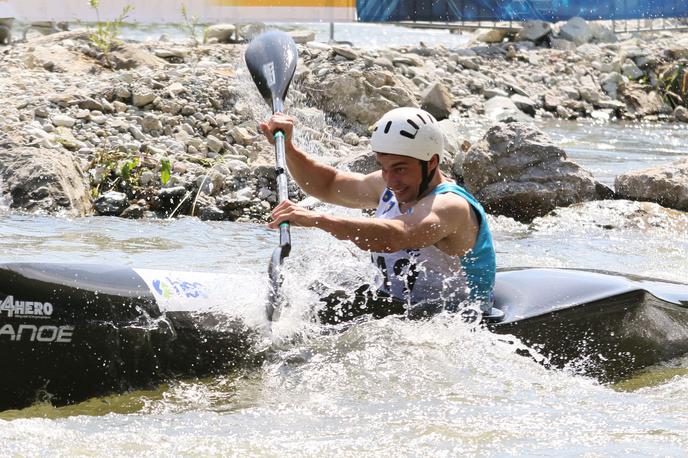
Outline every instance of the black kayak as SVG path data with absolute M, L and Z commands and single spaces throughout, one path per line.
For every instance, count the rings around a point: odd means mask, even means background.
M 0 388 L 0 410 L 24 407 L 43 400 L 58 405 L 75 402 L 103 394 L 147 387 L 175 378 L 204 376 L 258 364 L 262 356 L 259 344 L 268 324 L 262 304 L 253 304 L 253 314 L 228 313 L 226 306 L 234 300 L 217 287 L 228 279 L 221 274 L 164 271 L 80 264 L 12 263 L 0 264 L 0 366 L 4 371 Z M 585 373 L 605 382 L 622 379 L 637 370 L 688 352 L 688 285 L 591 271 L 531 268 L 498 272 L 495 293 L 495 309 L 486 325 L 494 332 L 516 336 L 547 359 L 543 362 L 557 368 L 584 360 Z

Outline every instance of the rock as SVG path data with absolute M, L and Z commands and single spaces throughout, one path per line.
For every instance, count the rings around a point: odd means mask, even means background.
M 98 214 L 105 216 L 119 216 L 129 205 L 127 196 L 123 193 L 114 191 L 108 191 L 98 197 L 94 203 L 94 206 Z
M 371 152 L 366 152 L 350 157 L 348 157 L 336 164 L 337 168 L 363 174 L 368 174 L 381 169 L 377 161 L 375 153 Z
M 443 158 L 449 165 L 447 172 L 462 180 L 463 176 L 463 164 L 465 156 L 465 152 L 468 148 L 469 144 L 464 135 L 461 125 L 448 119 L 439 122 L 440 127 L 444 134 L 444 141 L 445 153 Z M 441 161 L 441 169 L 445 172 Z
M 634 61 L 630 59 L 626 59 L 626 60 L 622 66 L 622 73 L 627 77 L 633 80 L 641 78 L 645 73 L 638 67 Z
M 145 45 L 125 42 L 121 42 L 114 50 L 109 53 L 108 58 L 111 66 L 117 70 L 122 70 L 138 68 L 153 69 L 159 69 L 167 65 L 166 61 L 157 57 L 146 49 Z
M 505 91 L 501 89 L 497 88 L 488 88 L 483 90 L 483 95 L 485 99 L 489 99 L 496 96 L 507 97 L 508 97 L 508 93 Z
M 573 17 L 566 22 L 561 28 L 559 32 L 559 37 L 569 41 L 571 41 L 579 45 L 589 42 L 593 37 L 593 32 L 587 21 L 580 17 Z
M 422 95 L 421 108 L 427 111 L 431 114 L 438 120 L 446 119 L 449 115 L 453 104 L 453 100 L 450 91 L 441 83 L 435 83 Z
M 141 125 L 144 132 L 149 132 L 162 131 L 163 127 L 161 122 L 159 118 L 152 114 L 148 114 L 144 116 L 141 122 Z
M 688 211 L 688 159 L 682 159 L 668 165 L 650 168 L 638 171 L 630 172 L 618 176 L 615 181 L 615 188 L 618 195 L 628 199 L 655 202 L 667 207 L 685 211 Z
M 466 56 L 462 56 L 457 54 L 452 55 L 452 60 L 459 65 L 466 69 L 478 71 L 480 68 L 478 61 L 475 57 Z
M 644 116 L 665 113 L 667 114 L 672 112 L 671 108 L 667 105 L 658 91 L 645 92 L 644 88 L 641 86 L 639 87 L 629 87 L 625 88 L 624 95 L 627 107 L 638 116 Z
M 245 127 L 236 126 L 230 131 L 230 135 L 234 138 L 235 142 L 241 145 L 248 145 L 253 143 L 256 137 L 256 135 L 251 134 Z
M 0 24 L 0 45 L 6 45 L 10 43 L 12 39 L 11 31 L 11 27 L 8 26 L 4 24 Z
M 52 117 L 52 122 L 54 126 L 59 127 L 66 127 L 70 128 L 74 126 L 77 120 L 69 116 L 61 114 L 59 114 Z
M 616 72 L 612 72 L 603 77 L 601 84 L 602 89 L 613 99 L 618 99 L 618 90 L 624 83 L 624 77 L 620 73 Z
M 529 98 L 519 94 L 515 94 L 510 97 L 518 109 L 525 113 L 535 116 L 538 104 Z
M 204 42 L 208 42 L 210 40 L 216 40 L 220 43 L 231 43 L 235 41 L 236 27 L 231 24 L 213 24 L 205 29 L 204 36 Z
M 305 94 L 317 107 L 326 112 L 333 114 L 341 114 L 349 120 L 361 124 L 366 128 L 373 124 L 388 111 L 394 108 L 406 106 L 417 107 L 416 98 L 409 86 L 391 72 L 376 68 L 372 68 L 364 72 L 353 70 L 338 74 L 328 73 L 323 77 L 319 77 L 312 73 L 308 75 L 303 85 L 310 88 Z
M 547 93 L 543 98 L 543 108 L 548 111 L 552 112 L 556 112 L 557 108 L 562 105 L 562 100 L 558 97 L 552 94 Z
M 295 30 L 287 32 L 289 34 L 296 44 L 305 44 L 314 41 L 316 36 L 316 32 L 309 30 Z
M 486 116 L 493 121 L 497 122 L 518 121 L 527 122 L 531 120 L 525 113 L 521 112 L 512 100 L 506 97 L 496 96 L 485 102 L 484 107 Z
M 145 209 L 143 206 L 136 204 L 132 204 L 126 208 L 121 212 L 119 216 L 123 218 L 134 219 L 138 219 L 144 217 L 145 213 Z
M 358 58 L 358 54 L 351 49 L 350 47 L 338 46 L 332 46 L 332 50 L 333 50 L 335 54 L 343 57 L 349 60 L 355 60 Z
M 516 36 L 516 41 L 528 41 L 537 42 L 552 32 L 552 25 L 548 22 L 536 20 L 525 21 Z
M 145 136 L 138 127 L 137 127 L 133 125 L 129 126 L 128 130 L 136 141 L 144 141 L 146 137 Z
M 71 153 L 60 151 L 26 147 L 0 149 L 0 181 L 12 200 L 11 207 L 33 212 L 56 213 L 68 216 L 84 216 L 92 213 L 89 188 L 77 163 Z
M 181 48 L 158 48 L 153 51 L 156 56 L 165 59 L 181 59 L 185 58 L 188 54 L 188 50 Z
M 576 49 L 576 45 L 574 42 L 564 39 L 551 38 L 550 41 L 550 45 L 552 49 L 564 51 L 572 51 Z
M 674 111 L 673 115 L 676 120 L 681 122 L 688 123 L 688 109 L 685 107 L 681 106 L 677 106 Z
M 612 196 L 612 192 L 594 180 L 591 174 L 567 158 L 564 150 L 556 146 L 546 134 L 529 124 L 521 123 L 497 124 L 490 128 L 483 138 L 471 147 L 466 156 L 463 166 L 466 186 L 489 211 L 514 218 L 523 222 L 527 222 L 538 216 L 542 216 L 557 207 L 585 201 L 595 200 L 603 196 Z
M 156 99 L 156 95 L 150 88 L 146 87 L 141 87 L 134 90 L 132 96 L 132 104 L 137 107 L 143 107 L 151 103 Z
M 494 43 L 501 43 L 508 37 L 513 34 L 513 31 L 506 29 L 479 29 L 474 32 L 474 39 L 478 42 L 491 44 Z
M 589 23 L 590 28 L 592 33 L 592 39 L 599 43 L 613 43 L 618 41 L 618 38 L 612 29 L 607 25 L 603 23 L 594 21 Z
M 357 146 L 360 142 L 360 138 L 359 137 L 356 133 L 352 132 L 349 132 L 343 136 L 342 140 L 346 143 L 353 146 Z
M 223 147 L 223 142 L 217 138 L 211 135 L 209 135 L 206 139 L 206 143 L 208 147 L 208 149 L 216 153 L 220 153 L 222 151 Z
M 90 97 L 85 97 L 78 102 L 78 107 L 82 109 L 93 111 L 100 111 L 100 112 L 104 111 L 103 104 Z

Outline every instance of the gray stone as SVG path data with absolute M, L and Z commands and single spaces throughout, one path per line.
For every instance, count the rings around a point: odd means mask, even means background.
M 637 66 L 633 60 L 627 59 L 622 66 L 622 71 L 624 75 L 631 79 L 637 79 L 641 78 L 645 73 Z
M 688 123 L 688 110 L 686 107 L 682 106 L 677 106 L 674 110 L 673 115 L 676 120 L 681 122 Z
M 123 193 L 114 191 L 108 191 L 99 196 L 94 203 L 95 210 L 101 215 L 108 216 L 119 216 L 129 205 L 127 196 Z
M 359 137 L 356 133 L 352 132 L 349 132 L 343 136 L 342 140 L 346 143 L 353 146 L 357 146 L 360 142 L 360 138 Z
M 567 158 L 564 150 L 555 145 L 547 135 L 530 124 L 520 123 L 511 123 L 492 126 L 482 139 L 471 147 L 466 156 L 463 166 L 466 187 L 490 212 L 511 217 L 523 222 L 529 222 L 534 218 L 545 214 L 557 207 L 612 196 L 613 192 L 595 181 L 591 174 Z
M 485 102 L 484 107 L 486 116 L 493 121 L 497 122 L 516 121 L 521 121 L 526 122 L 530 121 L 529 116 L 519 110 L 518 108 L 511 99 L 506 97 L 496 96 Z
M 59 127 L 66 127 L 70 128 L 74 126 L 77 120 L 69 116 L 61 114 L 59 114 L 52 117 L 52 122 L 54 126 Z
M 151 103 L 155 100 L 156 96 L 154 92 L 149 88 L 145 87 L 141 87 L 134 90 L 132 97 L 132 101 L 133 105 L 139 107 L 143 107 Z
M 144 132 L 162 131 L 163 128 L 160 119 L 156 116 L 152 114 L 147 114 L 140 123 Z
M 133 138 L 139 141 L 144 141 L 146 137 L 145 136 L 138 127 L 137 127 L 133 125 L 129 126 L 128 131 L 132 134 Z
M 352 48 L 341 46 L 332 46 L 332 49 L 336 55 L 339 55 L 349 60 L 355 60 L 358 58 L 358 54 L 351 49 Z
M 423 94 L 421 102 L 421 108 L 427 111 L 431 114 L 438 120 L 446 119 L 449 115 L 453 104 L 453 100 L 450 91 L 441 83 L 435 83 Z
M 0 149 L 0 178 L 11 199 L 11 207 L 33 212 L 41 212 L 63 214 L 67 216 L 84 216 L 92 213 L 89 187 L 75 158 L 68 152 L 26 147 Z
M 668 165 L 630 172 L 618 176 L 615 181 L 615 190 L 620 196 L 634 200 L 655 202 L 667 207 L 685 211 L 688 211 L 688 159 L 682 159 Z
M 533 116 L 535 115 L 538 104 L 531 99 L 527 97 L 523 96 L 519 94 L 515 94 L 510 97 L 518 109 L 524 112 Z
M 209 135 L 206 139 L 206 143 L 208 147 L 208 149 L 216 153 L 220 153 L 222 151 L 223 147 L 223 142 L 217 138 L 211 135 Z
M 508 97 L 508 93 L 505 91 L 499 88 L 488 88 L 483 90 L 483 95 L 485 99 L 489 99 L 496 96 L 507 97 Z
M 579 17 L 573 17 L 566 22 L 561 28 L 559 32 L 559 37 L 577 44 L 578 45 L 589 42 L 593 37 L 593 32 L 587 21 Z
M 552 25 L 548 22 L 536 20 L 531 20 L 525 22 L 515 37 L 519 41 L 527 41 L 536 42 L 552 32 Z
M 213 24 L 205 29 L 204 36 L 204 42 L 208 42 L 210 40 L 216 40 L 220 43 L 230 43 L 236 40 L 234 38 L 236 31 L 236 27 L 231 24 Z
M 613 99 L 618 99 L 618 93 L 619 87 L 623 85 L 625 81 L 623 76 L 617 72 L 612 72 L 603 77 L 601 82 L 601 86 L 604 91 Z

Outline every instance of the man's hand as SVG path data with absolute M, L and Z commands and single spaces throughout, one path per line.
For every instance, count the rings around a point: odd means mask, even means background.
M 305 227 L 310 227 L 317 226 L 320 215 L 317 213 L 300 206 L 289 200 L 285 200 L 278 205 L 273 211 L 271 215 L 273 219 L 268 225 L 268 228 L 277 229 L 282 222 L 288 221 L 291 225 Z
M 274 133 L 277 131 L 282 131 L 285 135 L 285 147 L 288 149 L 292 148 L 292 139 L 295 119 L 292 117 L 282 113 L 274 113 L 267 122 L 260 123 L 260 127 L 266 137 L 271 144 L 275 144 Z

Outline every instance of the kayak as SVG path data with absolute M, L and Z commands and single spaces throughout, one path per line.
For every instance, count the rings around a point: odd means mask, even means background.
M 0 364 L 4 374 L 0 390 L 0 411 L 47 401 L 59 406 L 104 394 L 149 387 L 166 380 L 223 373 L 259 364 L 262 357 L 261 340 L 269 326 L 263 303 L 241 304 L 222 287 L 228 283 L 227 274 L 168 271 L 82 264 L 0 263 Z M 688 285 L 677 283 L 583 270 L 529 268 L 497 272 L 494 310 L 485 317 L 485 326 L 497 333 L 519 338 L 541 362 L 556 368 L 584 362 L 585 373 L 606 382 L 618 380 L 641 368 L 688 353 Z

